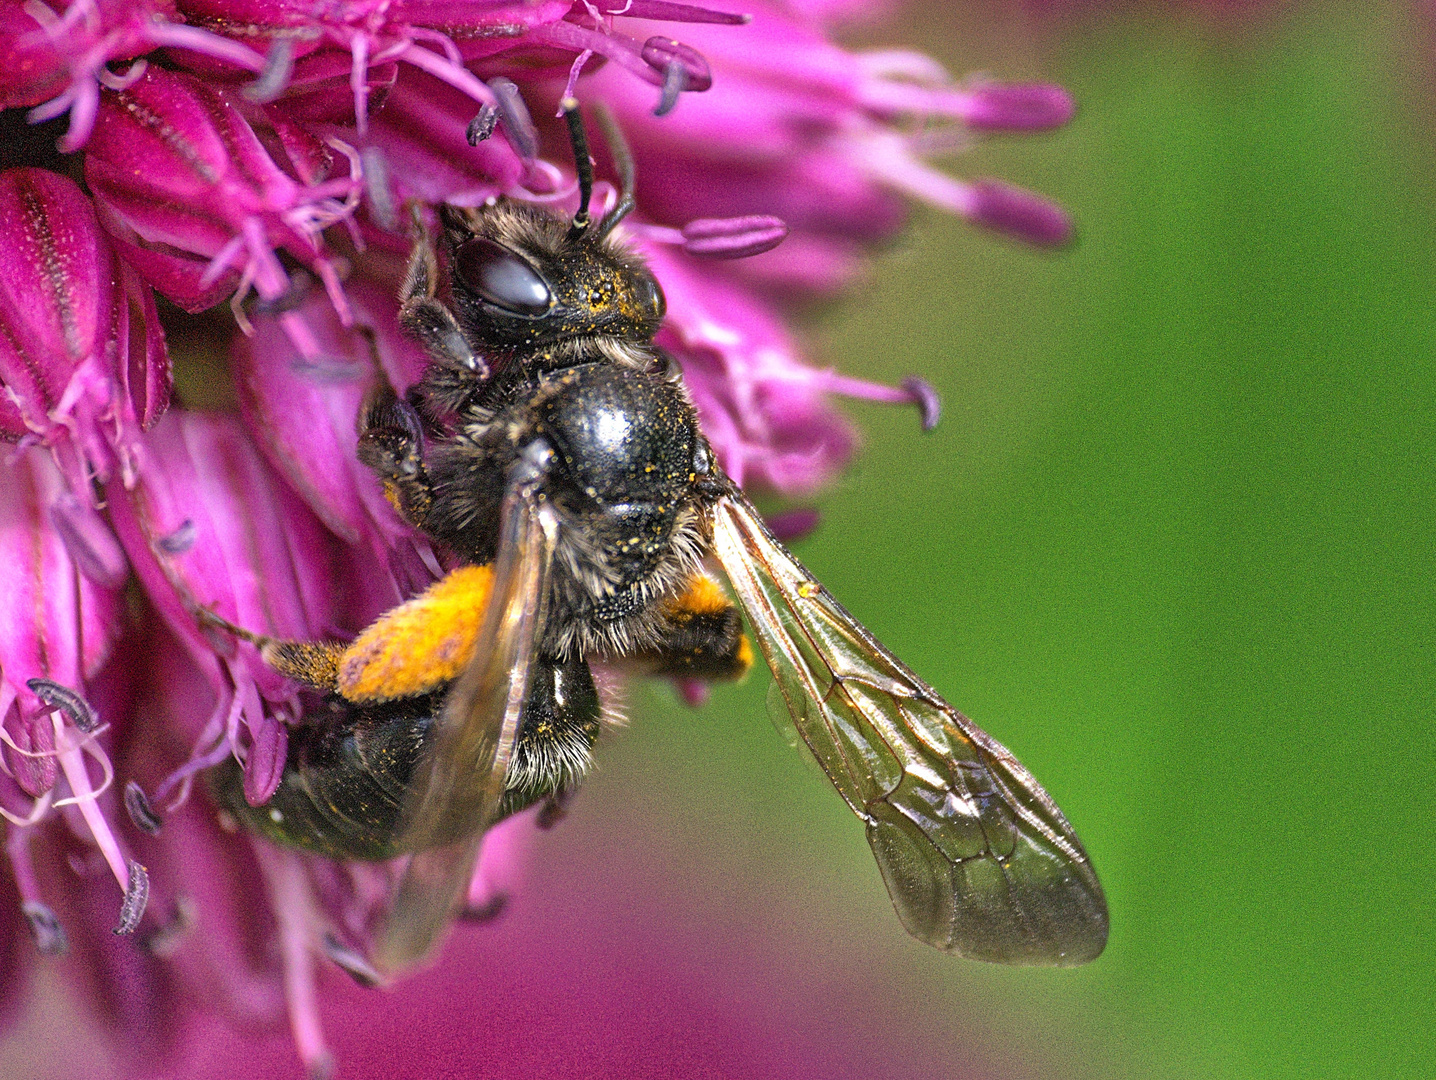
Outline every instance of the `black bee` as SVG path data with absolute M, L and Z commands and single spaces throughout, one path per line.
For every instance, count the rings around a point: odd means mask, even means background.
M 283 780 L 269 804 L 248 807 L 234 765 L 215 784 L 221 803 L 246 825 L 278 841 L 339 858 L 409 857 L 373 960 L 384 971 L 422 960 L 451 916 L 485 828 L 536 801 L 558 804 L 588 769 L 602 710 L 588 666 L 596 658 L 701 679 L 736 678 L 752 661 L 737 608 L 748 620 L 797 729 L 848 805 L 862 820 L 899 916 L 914 936 L 952 953 L 1006 963 L 1082 964 L 1102 952 L 1109 924 L 1102 890 L 1077 837 L 1056 805 L 1016 759 L 942 699 L 859 625 L 770 533 L 752 506 L 716 463 L 675 363 L 652 343 L 664 315 L 664 295 L 649 269 L 611 236 L 633 205 L 631 165 L 616 130 L 606 125 L 623 184 L 622 198 L 601 220 L 590 220 L 591 164 L 577 103 L 564 103 L 580 185 L 580 209 L 570 221 L 509 200 L 473 209 L 441 208 L 445 275 L 432 242 L 417 244 L 402 295 L 401 321 L 427 346 L 433 365 L 408 401 L 380 385 L 360 419 L 359 452 L 406 518 L 465 564 L 425 593 L 382 617 L 349 645 L 256 639 L 271 664 L 328 696 L 293 734 Z M 703 568 L 710 555 L 721 565 L 739 602 L 736 609 Z

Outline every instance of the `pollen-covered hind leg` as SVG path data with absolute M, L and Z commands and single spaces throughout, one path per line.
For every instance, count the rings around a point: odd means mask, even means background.
M 753 656 L 750 642 L 742 630 L 742 621 L 738 611 L 716 581 L 704 574 L 694 574 L 683 592 L 663 602 L 662 639 L 657 647 L 634 657 L 651 674 L 708 681 L 725 681 L 741 678 L 751 666 Z

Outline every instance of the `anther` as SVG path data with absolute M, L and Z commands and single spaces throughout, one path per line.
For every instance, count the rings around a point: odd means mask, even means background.
M 156 545 L 164 554 L 172 556 L 182 555 L 192 547 L 197 537 L 197 530 L 193 519 L 186 518 L 174 531 L 158 539 Z
M 780 244 L 788 235 L 789 227 L 780 219 L 770 215 L 749 215 L 734 218 L 716 219 L 696 219 L 683 226 L 683 250 L 692 257 L 730 259 L 744 258 L 771 250 Z
M 48 679 L 34 678 L 27 681 L 27 685 L 45 705 L 60 711 L 82 732 L 93 732 L 98 725 L 98 718 L 93 709 L 85 699 L 76 691 Z
M 162 825 L 162 818 L 155 812 L 143 790 L 137 782 L 131 780 L 126 784 L 124 792 L 124 803 L 130 819 L 137 828 L 151 836 L 158 835 Z
M 941 415 L 942 405 L 939 393 L 929 382 L 917 376 L 908 376 L 903 379 L 900 385 L 911 397 L 913 401 L 919 408 L 923 431 L 932 430 L 938 423 Z
M 706 58 L 694 48 L 670 38 L 655 36 L 646 40 L 641 51 L 642 58 L 654 71 L 663 75 L 666 85 L 671 69 L 675 63 L 681 67 L 685 76 L 682 90 L 696 92 L 707 91 L 712 85 L 712 73 Z
M 497 111 L 513 149 L 526 161 L 534 160 L 538 150 L 538 138 L 536 129 L 518 87 L 513 81 L 503 77 L 497 77 L 488 81 L 488 86 L 495 96 Z
M 49 956 L 63 956 L 68 952 L 69 946 L 68 937 L 53 910 L 43 903 L 36 901 L 27 901 L 22 904 L 22 911 L 28 923 L 30 931 L 37 947 L 41 954 Z
M 259 104 L 266 104 L 278 98 L 288 86 L 293 70 L 293 46 L 290 38 L 278 37 L 272 40 L 263 68 L 258 77 L 243 89 L 243 96 L 250 101 Z
M 481 142 L 491 137 L 496 127 L 499 117 L 497 109 L 493 106 L 485 104 L 467 126 L 465 134 L 466 140 L 471 147 L 475 147 Z
M 149 896 L 149 881 L 146 868 L 133 859 L 129 859 L 127 863 L 129 882 L 121 905 L 119 922 L 113 931 L 117 936 L 133 933 L 143 917 Z
M 349 974 L 359 985 L 370 988 L 379 986 L 384 981 L 378 972 L 362 955 L 339 940 L 331 933 L 325 933 L 323 947 L 326 956 L 333 962 Z

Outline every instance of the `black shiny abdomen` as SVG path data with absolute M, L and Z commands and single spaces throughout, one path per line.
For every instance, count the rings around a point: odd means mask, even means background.
M 209 775 L 219 804 L 245 827 L 273 841 L 337 859 L 384 860 L 408 852 L 399 836 L 406 796 L 414 770 L 429 745 L 435 715 L 443 708 L 446 687 L 432 693 L 385 703 L 358 705 L 331 696 L 307 713 L 302 724 L 291 730 L 283 778 L 270 800 L 254 808 L 244 799 L 242 767 L 231 758 Z M 600 705 L 587 663 L 577 659 L 562 663 L 539 658 L 535 664 L 500 815 L 507 816 L 561 791 L 587 768 L 586 756 L 598 734 Z

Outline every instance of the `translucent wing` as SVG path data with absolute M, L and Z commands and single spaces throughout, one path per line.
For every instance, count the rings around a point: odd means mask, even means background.
M 909 933 L 941 949 L 975 959 L 1014 964 L 1081 964 L 1099 956 L 1107 940 L 1108 918 L 1104 895 L 1085 852 L 1066 818 L 1028 771 L 1004 748 L 937 695 L 858 623 L 769 532 L 750 504 L 737 492 L 721 498 L 714 509 L 714 547 L 768 662 L 796 728 L 846 802 L 866 823 L 867 835 L 898 914 Z
M 470 881 L 482 834 L 496 819 L 526 695 L 536 642 L 542 631 L 550 571 L 557 534 L 556 516 L 539 491 L 550 452 L 539 443 L 514 466 L 505 503 L 493 583 L 472 661 L 448 693 L 429 752 L 415 769 L 405 813 L 401 842 L 415 850 L 396 889 L 386 921 L 380 929 L 374 960 L 380 970 L 390 974 L 424 960 L 449 922 L 458 899 Z

